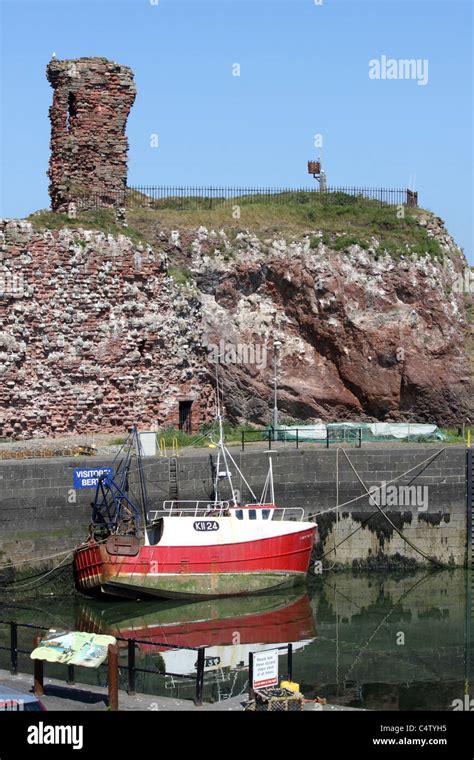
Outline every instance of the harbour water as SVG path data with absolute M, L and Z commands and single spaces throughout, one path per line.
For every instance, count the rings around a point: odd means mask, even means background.
M 422 569 L 411 572 L 358 574 L 325 572 L 309 579 L 307 589 L 242 598 L 183 603 L 151 601 L 94 600 L 75 594 L 17 601 L 8 596 L 0 600 L 0 619 L 64 630 L 80 630 L 114 634 L 126 638 L 133 637 L 143 642 L 137 646 L 136 666 L 151 672 L 136 672 L 136 690 L 150 694 L 193 699 L 196 667 L 196 647 L 206 646 L 204 700 L 219 701 L 245 692 L 248 687 L 248 652 L 280 646 L 280 678 L 287 675 L 286 643 L 293 643 L 293 677 L 307 698 L 323 697 L 332 703 L 373 710 L 459 710 L 467 706 L 472 690 L 472 571 L 460 569 L 434 571 Z M 106 671 L 104 666 L 96 671 L 76 669 L 76 681 L 105 686 Z M 33 629 L 19 627 L 19 648 L 31 651 Z M 126 646 L 121 651 L 121 687 L 127 687 Z M 64 678 L 66 667 L 47 664 L 47 675 Z M 0 624 L 0 646 L 9 647 L 9 628 Z M 26 654 L 19 654 L 19 670 L 31 672 L 31 662 Z M 9 668 L 9 651 L 1 649 L 0 667 Z M 182 648 L 167 648 L 166 643 Z

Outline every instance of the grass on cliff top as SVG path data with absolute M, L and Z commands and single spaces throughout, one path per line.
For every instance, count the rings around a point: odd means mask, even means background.
M 113 211 L 108 209 L 79 213 L 76 219 L 69 219 L 67 215 L 44 211 L 27 218 L 37 230 L 85 227 L 116 235 L 125 234 L 135 242 L 156 243 L 156 234 L 165 230 L 178 229 L 183 232 L 195 230 L 202 225 L 210 229 L 224 229 L 230 238 L 242 230 L 254 232 L 261 238 L 279 235 L 290 238 L 322 230 L 324 243 L 338 250 L 346 250 L 354 243 L 368 249 L 374 236 L 381 244 L 380 255 L 384 249 L 394 257 L 406 253 L 406 244 L 410 245 L 412 252 L 420 256 L 426 253 L 436 258 L 442 258 L 442 252 L 437 242 L 428 236 L 425 228 L 417 224 L 416 219 L 422 210 L 405 208 L 403 217 L 399 219 L 399 207 L 341 193 L 329 194 L 324 201 L 309 193 L 283 194 L 275 196 L 248 196 L 226 202 L 215 200 L 201 199 L 168 199 L 154 202 L 150 207 L 135 207 L 127 211 L 128 228 L 117 225 Z M 320 238 L 315 236 L 311 242 L 312 247 L 317 248 Z M 234 219 L 236 203 L 239 207 L 240 217 Z
M 437 258 L 442 258 L 442 252 L 437 242 L 428 236 L 425 228 L 420 226 L 416 220 L 422 210 L 405 208 L 403 218 L 399 218 L 398 207 L 340 193 L 334 193 L 332 198 L 323 202 L 313 195 L 302 193 L 296 195 L 283 194 L 274 197 L 252 196 L 234 200 L 239 206 L 240 218 L 234 219 L 235 207 L 234 201 L 226 203 L 213 200 L 213 208 L 206 199 L 189 199 L 188 206 L 183 199 L 156 202 L 152 208 L 136 208 L 128 211 L 129 223 L 151 240 L 157 227 L 168 229 L 193 230 L 203 225 L 210 229 L 224 229 L 230 238 L 242 229 L 257 233 L 260 238 L 278 235 L 295 237 L 317 230 L 323 232 L 323 242 L 338 250 L 344 250 L 355 243 L 367 248 L 374 236 L 392 256 L 396 256 L 406 252 L 406 244 L 410 245 L 413 253 L 420 255 L 426 253 Z M 316 248 L 320 238 L 314 237 L 311 245 Z M 196 209 L 196 201 L 201 201 L 201 207 Z
M 110 209 L 102 209 L 98 210 L 78 213 L 76 218 L 71 220 L 66 213 L 53 212 L 46 210 L 31 214 L 27 219 L 36 231 L 49 230 L 71 229 L 73 230 L 78 228 L 89 229 L 107 234 L 111 234 L 115 236 L 124 235 L 130 238 L 135 243 L 144 242 L 149 242 L 143 233 L 131 226 L 129 221 L 127 228 L 117 224 L 114 211 Z

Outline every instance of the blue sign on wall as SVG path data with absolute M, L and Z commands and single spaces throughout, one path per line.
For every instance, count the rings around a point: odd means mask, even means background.
M 112 477 L 113 468 L 107 467 L 99 468 L 95 468 L 78 468 L 74 469 L 74 488 L 77 489 L 92 488 L 97 486 L 98 480 L 101 474 L 105 473 Z

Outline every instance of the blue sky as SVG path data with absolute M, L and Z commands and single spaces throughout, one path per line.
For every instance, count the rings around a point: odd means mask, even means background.
M 1 89 L 2 93 L 1 147 L 2 151 L 1 215 L 18 217 L 49 205 L 46 173 L 49 156 L 49 109 L 52 93 L 44 72 L 53 50 L 59 59 L 101 55 L 132 67 L 139 92 L 128 121 L 130 185 L 156 185 L 303 186 L 314 182 L 306 173 L 306 160 L 321 153 L 329 184 L 406 187 L 414 174 L 421 204 L 439 214 L 474 264 L 472 214 L 472 5 L 470 0 L 375 0 L 284 0 L 157 0 L 51 0 L 0 0 L 2 15 Z M 369 79 L 369 60 L 383 56 L 396 59 L 414 58 L 428 61 L 428 84 L 420 85 L 415 79 Z M 314 134 L 322 134 L 323 150 L 314 147 Z M 158 134 L 159 148 L 150 147 L 150 135 Z M 240 64 L 240 77 L 231 75 L 234 63 Z

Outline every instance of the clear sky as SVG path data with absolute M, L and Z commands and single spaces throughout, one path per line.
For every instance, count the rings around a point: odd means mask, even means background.
M 321 154 L 329 184 L 406 187 L 415 175 L 420 204 L 438 213 L 474 264 L 472 213 L 472 0 L 93 0 L 0 0 L 2 15 L 2 106 L 1 139 L 2 154 L 1 215 L 15 218 L 49 205 L 46 173 L 49 156 L 49 109 L 52 93 L 44 72 L 54 50 L 58 59 L 101 55 L 132 67 L 139 92 L 128 121 L 130 185 L 304 186 L 315 181 L 306 174 L 306 161 Z M 369 60 L 416 58 L 421 66 L 418 78 L 391 78 L 369 78 Z M 323 149 L 314 147 L 314 134 L 322 135 Z M 158 148 L 150 147 L 150 135 L 158 134 Z M 232 74 L 240 64 L 240 77 Z

